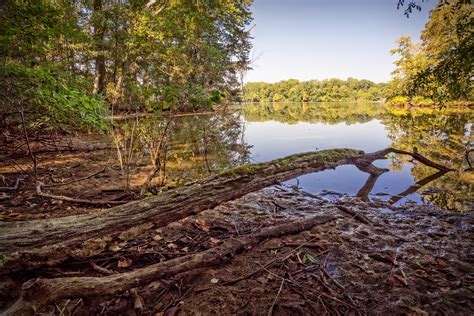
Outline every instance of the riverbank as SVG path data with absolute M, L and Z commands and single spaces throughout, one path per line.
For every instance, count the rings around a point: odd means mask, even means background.
M 8 302 L 8 298 L 18 293 L 21 282 L 32 277 L 101 276 L 113 273 L 132 271 L 156 263 L 209 250 L 274 226 L 314 218 L 326 219 L 324 223 L 298 233 L 268 239 L 255 246 L 221 258 L 218 265 L 204 266 L 113 296 L 63 300 L 45 307 L 39 312 L 53 315 L 106 314 L 148 315 L 263 314 L 285 315 L 298 314 L 383 314 L 445 314 L 468 315 L 474 307 L 472 246 L 473 242 L 473 216 L 450 213 L 432 206 L 409 205 L 394 206 L 382 201 L 367 203 L 355 198 L 347 198 L 336 203 L 325 200 L 322 196 L 310 195 L 294 187 L 277 186 L 259 191 L 164 227 L 123 236 L 112 241 L 107 251 L 85 261 L 70 261 L 59 266 L 23 273 L 18 273 L 12 278 L 2 278 L 2 302 Z

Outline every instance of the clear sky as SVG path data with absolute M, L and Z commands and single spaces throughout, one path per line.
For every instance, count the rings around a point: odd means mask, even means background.
M 437 0 L 424 1 L 421 12 L 416 11 L 407 19 L 403 14 L 404 8 L 397 10 L 397 0 L 255 0 L 252 9 L 255 25 L 251 33 L 254 38 L 251 56 L 254 61 L 251 70 L 246 74 L 245 82 L 258 81 L 274 82 L 291 78 L 302 80 L 336 78 L 345 79 L 349 77 L 360 79 L 367 79 L 377 82 L 385 82 L 389 80 L 391 72 L 394 68 L 393 61 L 397 59 L 388 52 L 396 46 L 395 41 L 402 35 L 408 35 L 417 40 L 428 19 L 429 11 L 436 5 Z

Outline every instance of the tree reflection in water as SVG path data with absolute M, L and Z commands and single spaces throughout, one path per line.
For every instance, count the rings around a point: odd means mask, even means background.
M 315 104 L 297 103 L 269 103 L 267 104 L 247 104 L 242 107 L 242 115 L 246 121 L 255 122 L 276 121 L 288 124 L 297 124 L 302 122 L 319 123 L 330 125 L 342 123 L 349 125 L 356 123 L 365 123 L 377 119 L 383 124 L 392 147 L 407 151 L 417 151 L 430 160 L 455 170 L 451 172 L 442 172 L 415 161 L 409 157 L 400 155 L 391 155 L 390 170 L 401 170 L 403 166 L 413 165 L 409 172 L 414 179 L 414 183 L 401 192 L 393 192 L 389 202 L 395 203 L 407 196 L 416 192 L 421 195 L 421 200 L 433 203 L 448 210 L 467 211 L 471 209 L 473 201 L 474 175 L 467 170 L 469 166 L 466 160 L 466 151 L 469 141 L 473 141 L 471 131 L 474 114 L 469 108 L 434 109 L 430 108 L 416 108 L 408 109 L 389 107 L 375 103 L 319 103 Z M 371 175 L 359 193 L 368 196 L 378 177 Z M 372 140 L 367 139 L 367 144 Z

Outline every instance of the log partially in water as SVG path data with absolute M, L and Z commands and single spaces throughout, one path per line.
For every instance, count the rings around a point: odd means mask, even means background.
M 452 170 L 431 161 L 417 153 L 412 153 L 391 148 L 364 155 L 362 151 L 351 149 L 334 149 L 293 155 L 264 163 L 246 165 L 232 169 L 198 182 L 162 193 L 154 197 L 132 202 L 95 213 L 58 218 L 15 222 L 0 222 L 0 274 L 60 263 L 69 258 L 84 258 L 100 253 L 110 240 L 110 236 L 144 224 L 162 226 L 215 207 L 222 203 L 236 199 L 244 195 L 301 175 L 333 168 L 345 164 L 353 164 L 363 171 L 379 176 L 384 170 L 373 167 L 372 162 L 378 159 L 385 159 L 386 154 L 393 153 L 409 155 L 420 162 L 445 172 Z M 367 196 L 375 181 L 371 181 L 364 192 Z
M 333 168 L 343 164 L 353 163 L 354 159 L 363 155 L 362 151 L 350 149 L 334 149 L 294 155 L 264 163 L 244 165 L 181 188 L 168 191 L 151 198 L 132 202 L 95 213 L 47 219 L 18 222 L 0 222 L 0 274 L 60 263 L 71 257 L 82 258 L 98 253 L 106 246 L 106 236 L 119 233 L 136 226 L 152 223 L 157 226 L 163 226 L 186 217 L 217 206 L 222 203 L 238 198 L 246 194 L 307 173 Z

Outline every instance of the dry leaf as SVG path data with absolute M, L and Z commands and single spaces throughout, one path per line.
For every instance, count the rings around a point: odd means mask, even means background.
M 415 272 L 416 276 L 423 278 L 428 278 L 428 275 L 426 271 L 419 269 L 418 268 Z
M 219 244 L 221 241 L 219 239 L 211 237 L 210 240 L 211 243 L 215 244 Z
M 209 224 L 204 220 L 202 219 L 196 219 L 195 224 L 197 228 L 205 232 L 209 232 L 210 228 Z
M 132 261 L 131 259 L 125 258 L 120 258 L 118 262 L 117 266 L 121 268 L 129 267 L 131 265 Z
M 167 248 L 172 249 L 177 249 L 178 247 L 176 244 L 172 243 L 168 243 L 167 246 Z
M 447 263 L 443 260 L 438 258 L 436 258 L 436 264 L 438 268 L 445 268 L 447 267 Z
M 425 311 L 417 307 L 410 307 L 411 312 L 407 315 L 414 316 L 428 316 L 429 314 Z

